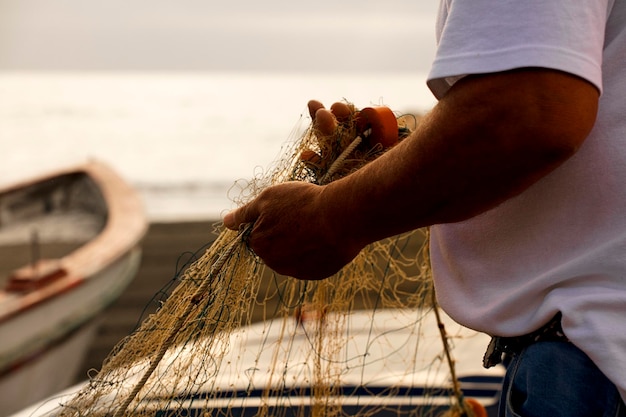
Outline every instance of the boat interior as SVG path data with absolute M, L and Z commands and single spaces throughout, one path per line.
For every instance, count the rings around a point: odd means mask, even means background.
M 11 290 L 14 285 L 10 282 L 16 277 L 28 278 L 28 275 L 50 276 L 59 273 L 58 260 L 95 237 L 105 226 L 107 219 L 107 209 L 104 198 L 95 182 L 85 172 L 74 172 L 9 189 L 0 191 L 0 290 Z

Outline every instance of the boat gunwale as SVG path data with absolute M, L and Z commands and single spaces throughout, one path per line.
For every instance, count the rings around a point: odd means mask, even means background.
M 31 291 L 22 293 L 0 289 L 0 305 L 5 304 L 4 311 L 0 311 L 0 325 L 25 311 L 35 308 L 45 302 L 52 300 L 66 292 L 71 290 L 124 256 L 128 252 L 139 245 L 148 227 L 143 204 L 135 190 L 110 168 L 100 161 L 91 160 L 84 163 L 51 172 L 4 186 L 0 190 L 0 194 L 8 194 L 46 181 L 58 177 L 76 174 L 86 175 L 98 188 L 104 200 L 107 212 L 105 225 L 94 238 L 59 259 L 60 265 L 67 273 L 62 277 Z

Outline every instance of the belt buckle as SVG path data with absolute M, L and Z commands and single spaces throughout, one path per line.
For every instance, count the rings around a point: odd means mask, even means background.
M 515 353 L 520 351 L 525 347 L 533 343 L 540 341 L 560 341 L 569 342 L 569 340 L 562 330 L 561 325 L 561 313 L 559 312 L 546 324 L 537 330 L 526 335 L 517 337 L 503 337 L 493 336 L 488 346 L 483 358 L 483 365 L 486 369 L 492 367 L 502 362 L 504 353 Z
M 493 336 L 487 348 L 483 358 L 483 367 L 487 369 L 499 364 L 502 362 L 502 356 L 504 352 L 500 337 Z

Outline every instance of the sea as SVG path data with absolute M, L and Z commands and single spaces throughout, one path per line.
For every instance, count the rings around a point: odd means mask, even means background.
M 92 159 L 107 163 L 136 188 L 143 200 L 149 220 L 155 222 L 169 222 L 218 219 L 235 206 L 232 193 L 236 183 L 250 179 L 271 168 L 287 144 L 299 137 L 310 122 L 306 103 L 314 98 L 328 104 L 339 100 L 347 100 L 359 107 L 386 105 L 398 113 L 425 112 L 436 103 L 425 83 L 426 73 L 361 73 L 207 72 L 148 72 L 0 72 L 0 186 Z

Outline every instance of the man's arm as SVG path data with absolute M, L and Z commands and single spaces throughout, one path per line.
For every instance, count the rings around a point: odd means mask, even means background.
M 288 183 L 269 188 L 249 204 L 227 215 L 223 221 L 228 228 L 236 228 L 243 223 L 255 222 L 249 244 L 256 253 L 277 272 L 305 279 L 319 279 L 331 275 L 348 262 L 366 245 L 374 241 L 423 226 L 464 220 L 490 209 L 523 191 L 572 156 L 584 141 L 594 124 L 598 102 L 598 91 L 592 84 L 580 78 L 554 70 L 529 68 L 514 71 L 467 77 L 459 81 L 421 122 L 413 134 L 376 160 L 351 175 L 324 186 L 301 183 Z

